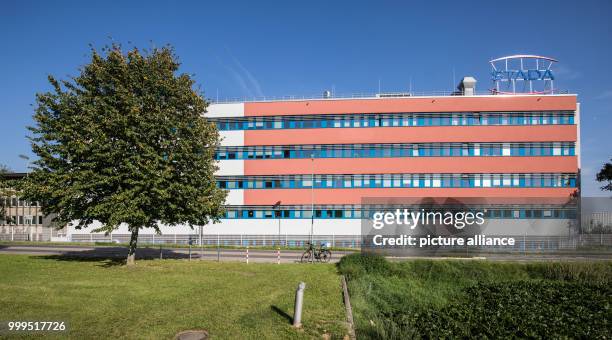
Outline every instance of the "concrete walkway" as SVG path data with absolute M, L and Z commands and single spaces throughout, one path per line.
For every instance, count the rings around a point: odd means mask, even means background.
M 52 245 L 5 245 L 0 245 L 0 254 L 20 254 L 44 256 L 50 256 L 56 258 L 101 258 L 121 260 L 127 257 L 127 248 L 107 246 L 90 247 L 75 245 L 58 246 Z M 567 253 L 561 254 L 516 254 L 490 253 L 488 254 L 474 254 L 474 257 L 426 257 L 422 256 L 400 257 L 388 257 L 393 261 L 398 261 L 410 259 L 433 259 L 480 260 L 523 262 L 540 261 L 612 261 L 612 254 L 608 253 L 596 254 Z M 194 246 L 191 250 L 191 260 L 210 260 L 246 262 L 246 249 L 218 249 L 205 248 L 203 252 Z M 270 263 L 277 263 L 277 250 L 249 249 L 249 262 Z M 188 248 L 162 248 L 161 255 L 162 259 L 183 259 L 188 260 L 190 256 Z M 298 263 L 304 251 L 298 250 L 280 250 L 280 263 Z M 160 254 L 160 248 L 138 248 L 137 253 L 137 259 L 160 259 Z M 353 253 L 348 251 L 332 251 L 332 262 L 337 262 L 342 256 Z
M 122 259 L 127 257 L 127 247 L 116 247 L 102 246 L 98 247 L 38 245 L 0 245 L 0 254 L 20 254 L 46 256 L 93 258 L 101 258 Z M 203 253 L 200 248 L 193 247 L 191 250 L 191 259 L 196 260 L 203 259 L 208 260 L 233 261 L 246 262 L 246 249 L 219 249 L 218 253 L 216 249 L 205 248 Z M 277 250 L 249 249 L 249 262 L 260 262 L 275 263 L 278 261 Z M 189 259 L 189 248 L 161 248 L 161 258 L 166 259 Z M 280 250 L 280 259 L 281 263 L 294 263 L 299 262 L 304 251 L 294 250 Z M 137 251 L 137 259 L 160 259 L 160 248 L 139 248 Z M 352 252 L 340 251 L 332 251 L 332 262 L 336 262 L 343 256 Z

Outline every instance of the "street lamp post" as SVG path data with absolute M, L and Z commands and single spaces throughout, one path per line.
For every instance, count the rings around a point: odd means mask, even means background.
M 314 153 L 311 153 L 311 224 L 310 237 L 310 241 L 311 245 L 313 244 L 314 224 Z
M 281 201 L 278 201 L 274 204 L 273 209 L 278 220 L 278 242 L 277 244 L 280 250 L 281 238 L 281 211 L 280 209 Z

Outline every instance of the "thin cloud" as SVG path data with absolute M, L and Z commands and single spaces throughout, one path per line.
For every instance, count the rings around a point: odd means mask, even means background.
M 563 65 L 559 65 L 556 69 L 555 74 L 560 77 L 567 80 L 574 80 L 579 78 L 582 77 L 582 72 L 578 71 L 575 70 L 567 66 Z
M 245 96 L 249 97 L 253 97 L 253 92 L 251 91 L 244 78 L 241 74 L 229 65 L 226 64 L 221 61 L 219 57 L 217 57 L 217 60 L 220 65 L 225 68 L 237 84 L 238 84 L 242 91 Z
M 606 90 L 594 98 L 599 100 L 612 98 L 612 90 Z
M 226 45 L 225 48 L 234 63 L 246 78 L 246 79 L 251 90 L 259 97 L 264 97 L 264 95 L 259 82 L 258 81 L 249 70 L 244 67 L 242 63 L 232 54 L 229 48 Z
M 247 70 L 236 58 L 232 56 L 232 57 L 234 61 L 240 69 L 241 69 L 248 79 L 253 87 L 255 92 L 258 97 L 264 97 L 264 95 L 260 85 L 256 78 L 252 75 L 252 73 Z

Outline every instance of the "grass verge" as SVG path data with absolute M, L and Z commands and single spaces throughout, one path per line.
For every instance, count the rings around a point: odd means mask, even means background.
M 34 257 L 19 255 L 1 255 L 0 260 L 0 320 L 66 320 L 69 325 L 69 333 L 45 334 L 45 337 L 82 339 L 109 338 L 170 339 L 180 331 L 188 329 L 207 329 L 212 338 L 228 339 L 277 338 L 320 338 L 325 335 L 341 339 L 346 332 L 339 277 L 333 265 L 256 264 L 220 263 L 204 261 L 156 260 L 139 260 L 135 267 L 129 268 L 107 260 L 80 260 L 57 257 Z M 306 282 L 303 317 L 303 330 L 294 330 L 291 325 L 295 289 L 300 281 Z M 26 338 L 33 335 L 24 333 L 16 336 Z
M 409 338 L 609 338 L 612 316 L 612 262 L 507 263 L 479 261 L 418 260 L 398 262 L 388 262 L 385 258 L 374 256 L 349 255 L 342 258 L 338 265 L 340 272 L 347 276 L 358 338 L 388 339 Z

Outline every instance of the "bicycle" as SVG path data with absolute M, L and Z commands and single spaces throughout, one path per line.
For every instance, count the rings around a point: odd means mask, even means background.
M 322 243 L 317 249 L 312 243 L 308 242 L 308 247 L 301 257 L 301 263 L 313 262 L 313 259 L 321 262 L 326 263 L 331 260 L 332 254 L 330 250 Z

